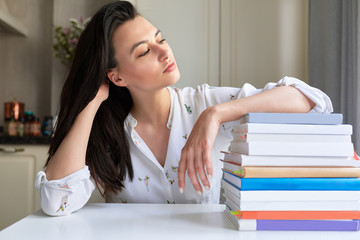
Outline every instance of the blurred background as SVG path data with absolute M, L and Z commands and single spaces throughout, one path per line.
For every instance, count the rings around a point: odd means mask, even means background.
M 360 150 L 360 131 L 359 127 L 360 117 L 360 6 L 357 0 L 131 0 L 137 7 L 140 13 L 162 31 L 163 35 L 173 49 L 181 74 L 177 87 L 194 86 L 205 83 L 215 86 L 229 86 L 240 87 L 245 83 L 250 83 L 260 89 L 268 82 L 275 82 L 285 76 L 296 77 L 327 93 L 333 101 L 334 111 L 344 114 L 344 123 L 352 124 L 354 129 L 353 138 L 355 149 Z M 0 0 L 0 129 L 9 129 L 8 123 L 23 123 L 18 119 L 14 119 L 16 110 L 25 119 L 25 112 L 32 115 L 33 132 L 26 134 L 26 122 L 22 135 L 29 136 L 46 136 L 45 127 L 55 121 L 59 106 L 59 98 L 69 65 L 64 64 L 55 55 L 53 48 L 56 35 L 55 29 L 60 26 L 65 29 L 71 28 L 70 18 L 81 21 L 89 17 L 110 0 Z M 36 174 L 44 165 L 47 155 L 48 146 L 46 141 L 24 142 L 18 139 L 12 144 L 8 138 L 2 138 L 0 130 L 0 173 L 0 188 L 2 192 L 0 203 L 0 230 L 30 213 L 40 208 L 38 195 L 34 189 L 34 181 Z M 8 116 L 10 105 L 14 111 Z M 101 201 L 98 194 L 93 201 Z
M 307 73 L 308 1 L 298 0 L 240 0 L 236 1 L 224 0 L 138 0 L 133 2 L 138 8 L 139 12 L 161 30 L 173 49 L 181 74 L 181 80 L 177 83 L 177 87 L 194 86 L 204 83 L 212 85 L 241 87 L 246 81 L 260 88 L 270 81 L 277 81 L 285 75 L 292 76 L 308 81 Z M 0 46 L 0 125 L 3 125 L 3 103 L 14 100 L 25 103 L 25 111 L 32 111 L 41 118 L 50 115 L 55 116 L 59 106 L 59 95 L 68 69 L 54 55 L 52 48 L 54 36 L 54 30 L 56 26 L 70 27 L 69 18 L 89 18 L 101 6 L 111 1 L 103 0 L 0 0 L 0 19 L 2 13 L 11 19 L 10 23 L 14 22 L 14 28 L 1 19 Z

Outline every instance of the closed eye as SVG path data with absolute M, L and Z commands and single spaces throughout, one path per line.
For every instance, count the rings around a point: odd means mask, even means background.
M 141 57 L 142 57 L 146 55 L 150 52 L 150 49 L 148 49 L 143 53 L 138 56 Z M 167 40 L 164 38 L 160 40 L 159 43 L 160 44 L 162 44 Z
M 138 56 L 141 57 L 142 57 L 146 55 L 150 52 L 150 49 L 147 49 L 145 52 Z

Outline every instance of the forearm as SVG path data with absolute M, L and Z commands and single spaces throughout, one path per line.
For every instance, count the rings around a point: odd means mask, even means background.
M 238 120 L 244 115 L 250 112 L 308 112 L 314 107 L 315 103 L 308 98 L 297 89 L 293 87 L 289 86 L 282 86 L 269 90 L 244 98 L 237 99 L 232 101 L 217 105 L 213 106 L 214 110 L 219 117 L 219 122 L 221 123 Z
M 46 175 L 48 180 L 53 180 L 60 179 L 73 173 L 81 169 L 85 166 L 86 151 L 91 130 L 93 121 L 97 111 L 101 103 L 97 101 L 91 101 L 85 108 L 77 117 L 72 126 L 70 130 L 65 137 L 56 152 L 50 160 L 47 167 L 46 171 Z

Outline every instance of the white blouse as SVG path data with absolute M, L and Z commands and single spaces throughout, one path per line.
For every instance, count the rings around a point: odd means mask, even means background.
M 180 89 L 168 87 L 171 97 L 171 106 L 167 126 L 170 130 L 166 159 L 164 167 L 161 166 L 149 148 L 134 129 L 138 122 L 129 114 L 125 121 L 125 129 L 130 147 L 130 151 L 134 174 L 134 178 L 131 182 L 127 177 L 124 183 L 125 189 L 115 194 L 107 194 L 107 202 L 128 203 L 218 203 L 220 198 L 220 182 L 222 175 L 220 159 L 222 155 L 220 151 L 227 150 L 231 139 L 231 133 L 232 127 L 236 122 L 223 123 L 216 138 L 212 152 L 213 176 L 210 182 L 211 186 L 209 191 L 204 190 L 203 194 L 199 196 L 193 187 L 190 180 L 186 175 L 186 186 L 182 195 L 178 190 L 178 175 L 177 171 L 182 149 L 195 123 L 200 115 L 207 107 L 232 100 L 249 96 L 271 89 L 278 86 L 289 85 L 296 87 L 317 105 L 310 112 L 329 113 L 333 111 L 331 102 L 328 96 L 318 89 L 312 87 L 297 79 L 286 76 L 277 83 L 269 83 L 262 89 L 257 89 L 247 83 L 242 88 L 222 87 L 211 87 L 205 84 L 195 88 Z M 40 171 L 37 176 L 35 185 L 41 196 L 41 205 L 44 212 L 49 215 L 66 215 L 81 208 L 88 200 L 95 187 L 94 183 L 87 166 L 63 179 L 47 181 L 45 171 Z M 156 141 L 156 135 L 153 140 Z

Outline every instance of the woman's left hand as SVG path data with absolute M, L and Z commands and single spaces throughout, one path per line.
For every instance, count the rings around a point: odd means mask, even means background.
M 213 173 L 211 157 L 211 151 L 221 123 L 216 110 L 214 106 L 206 109 L 200 116 L 195 124 L 187 141 L 182 151 L 178 170 L 179 184 L 179 191 L 182 193 L 185 187 L 185 174 L 187 173 L 195 189 L 200 196 L 202 193 L 202 188 L 199 181 L 199 178 L 206 190 L 210 190 L 210 184 L 209 180 L 212 176 Z

